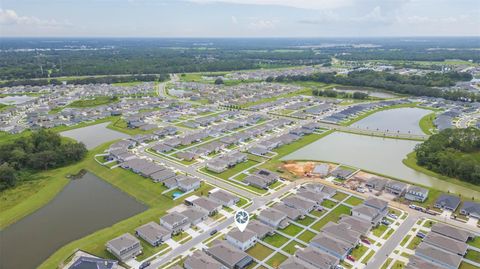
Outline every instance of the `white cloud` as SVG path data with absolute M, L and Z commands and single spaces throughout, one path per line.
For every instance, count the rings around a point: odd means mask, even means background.
M 40 19 L 36 17 L 32 16 L 19 16 L 14 10 L 8 9 L 4 10 L 0 8 L 0 25 L 16 25 L 31 26 L 54 27 L 60 27 L 72 25 L 67 22 L 59 22 L 53 19 L 46 20 L 44 19 Z
M 238 21 L 236 17 L 235 16 L 231 16 L 231 20 L 233 24 L 238 24 Z
M 277 23 L 280 21 L 276 20 L 270 20 L 262 19 L 258 19 L 249 23 L 249 25 L 248 25 L 250 29 L 259 31 L 260 30 L 270 30 L 275 28 Z
M 201 3 L 229 3 L 233 4 L 256 5 L 271 5 L 289 7 L 305 9 L 325 10 L 346 7 L 353 5 L 354 0 L 186 0 L 190 2 Z

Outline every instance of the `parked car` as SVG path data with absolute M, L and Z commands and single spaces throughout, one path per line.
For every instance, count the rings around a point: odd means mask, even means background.
M 424 233 L 420 232 L 419 232 L 415 235 L 418 237 L 422 239 L 425 238 L 426 235 Z
M 353 262 L 355 262 L 355 258 L 353 256 L 349 255 L 348 254 L 347 259 Z
M 217 230 L 215 229 L 211 231 L 210 234 L 211 235 L 213 235 L 217 233 Z
M 151 264 L 149 261 L 147 261 L 143 263 L 139 266 L 139 269 L 143 269 L 147 267 Z
M 361 241 L 366 244 L 369 245 L 371 245 L 371 242 L 367 239 L 362 239 Z
M 395 214 L 389 213 L 387 216 L 393 219 L 397 219 L 398 218 Z
M 389 226 L 391 224 L 387 219 L 386 221 L 385 219 L 381 221 L 381 223 L 387 226 Z
M 410 207 L 408 208 L 415 209 L 416 209 L 416 206 L 412 204 L 408 206 Z

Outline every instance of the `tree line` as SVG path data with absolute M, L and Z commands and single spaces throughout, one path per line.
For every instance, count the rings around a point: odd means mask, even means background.
M 480 151 L 480 130 L 473 127 L 463 129 L 446 129 L 437 134 L 433 135 L 423 143 L 416 146 L 415 150 L 417 158 L 417 164 L 428 169 L 447 176 L 456 178 L 476 185 L 480 184 L 480 161 L 473 156 Z
M 313 89 L 311 93 L 315 96 L 321 96 L 335 98 L 339 97 L 342 98 L 350 98 L 363 100 L 364 99 L 368 99 L 369 95 L 367 93 L 356 91 L 352 93 L 346 92 L 342 92 L 336 91 L 332 89 L 327 89 L 323 90 L 319 89 Z
M 9 143 L 4 144 L 0 146 L 0 182 L 0 191 L 14 186 L 19 181 L 28 179 L 32 173 L 39 171 L 62 167 L 79 161 L 86 156 L 87 150 L 84 144 L 75 142 L 62 140 L 59 134 L 48 130 L 43 129 L 35 131 L 29 136 L 19 138 Z
M 317 73 L 310 75 L 286 76 L 280 76 L 275 78 L 276 82 L 314 81 L 330 84 L 337 84 L 350 86 L 369 87 L 383 89 L 400 94 L 419 96 L 438 97 L 450 100 L 461 101 L 476 101 L 480 100 L 480 95 L 478 94 L 462 90 L 444 90 L 435 87 L 445 87 L 454 85 L 458 81 L 467 81 L 472 79 L 471 75 L 467 73 L 456 72 L 440 73 L 430 73 L 424 76 L 392 74 L 387 72 L 382 72 L 366 70 L 354 71 L 346 75 L 338 75 L 335 73 Z

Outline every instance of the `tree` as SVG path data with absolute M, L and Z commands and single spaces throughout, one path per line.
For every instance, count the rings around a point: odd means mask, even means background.
M 367 93 L 361 92 L 355 91 L 357 92 L 354 92 L 352 96 L 354 100 L 355 99 L 367 99 L 369 95 Z
M 222 78 L 217 78 L 214 83 L 216 85 L 224 84 L 224 82 Z
M 0 191 L 12 187 L 16 184 L 16 180 L 15 169 L 11 167 L 8 163 L 3 163 L 0 167 Z

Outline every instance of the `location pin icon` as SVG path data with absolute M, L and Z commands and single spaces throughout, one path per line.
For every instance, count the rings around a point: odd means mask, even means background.
M 246 211 L 242 210 L 240 210 L 236 212 L 234 217 L 235 223 L 238 229 L 242 232 L 245 230 L 248 224 L 249 220 L 249 215 Z

